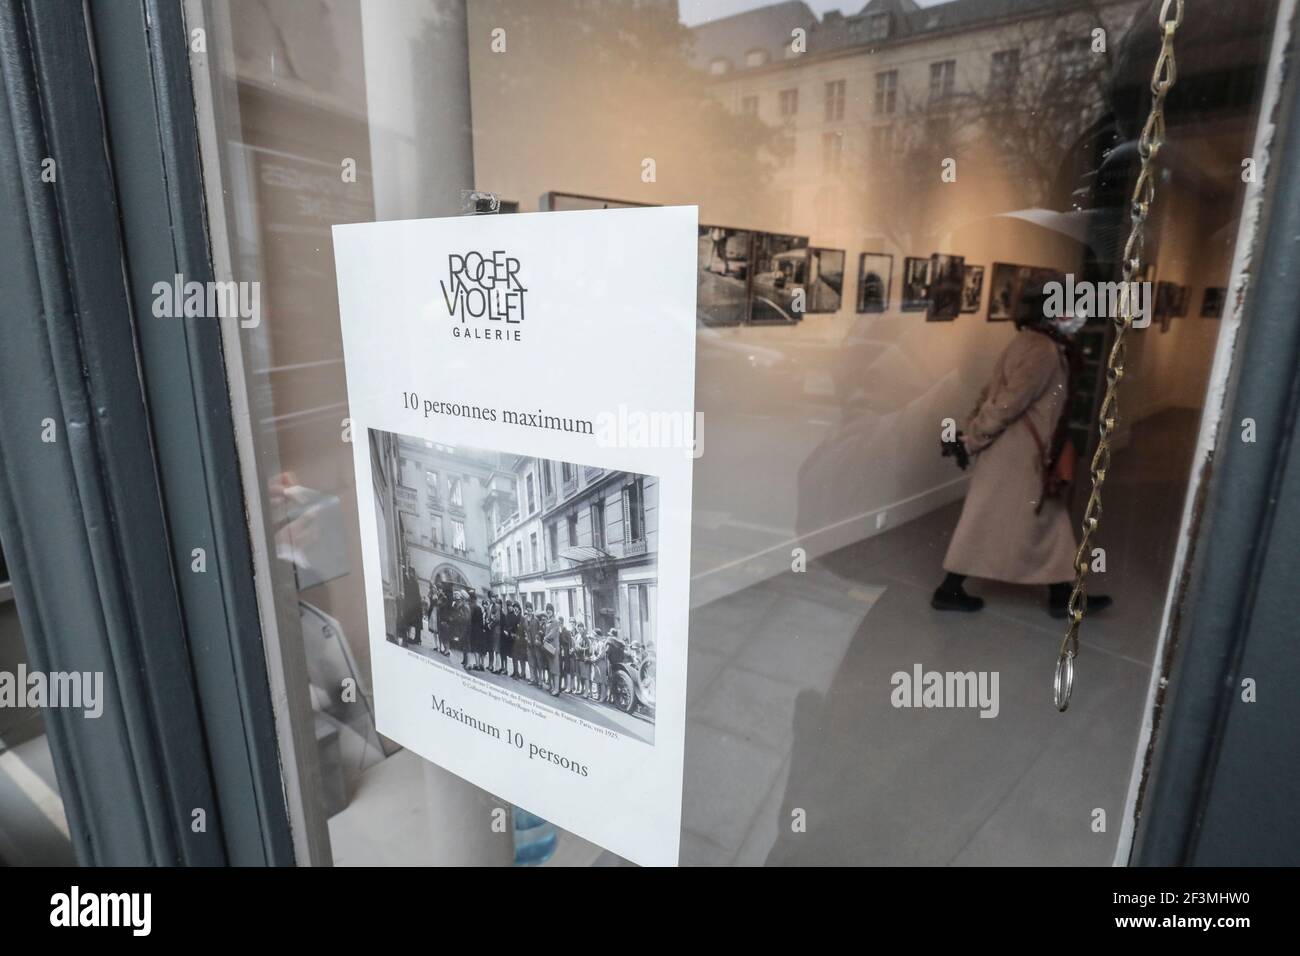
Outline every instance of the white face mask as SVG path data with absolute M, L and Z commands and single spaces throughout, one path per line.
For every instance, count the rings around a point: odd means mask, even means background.
M 1053 324 L 1058 331 L 1066 335 L 1072 335 L 1078 332 L 1086 323 L 1086 317 L 1082 315 L 1075 315 L 1073 316 L 1062 316 L 1054 320 Z

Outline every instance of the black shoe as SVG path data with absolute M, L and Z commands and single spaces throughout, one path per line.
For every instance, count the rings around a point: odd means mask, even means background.
M 931 605 L 934 609 L 944 611 L 977 612 L 984 607 L 984 599 L 969 595 L 961 588 L 952 591 L 941 587 L 936 589 L 931 600 Z
M 1088 594 L 1086 601 L 1085 614 L 1089 615 L 1106 609 L 1113 605 L 1113 599 L 1107 595 L 1098 595 Z M 1069 616 L 1068 605 L 1068 597 L 1064 602 L 1049 601 L 1048 612 L 1051 617 L 1057 619 L 1064 619 Z

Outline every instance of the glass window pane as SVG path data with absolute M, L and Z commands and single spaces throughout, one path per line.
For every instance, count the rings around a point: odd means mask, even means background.
M 442 574 L 418 578 L 418 602 L 389 593 L 387 615 L 408 619 L 423 647 L 437 647 L 466 559 L 478 554 L 494 588 L 660 649 L 653 582 L 581 584 L 563 568 L 569 548 L 652 556 L 657 492 L 639 479 L 612 486 L 600 502 L 561 510 L 592 478 L 576 463 L 522 462 L 493 519 L 479 506 L 480 478 L 419 449 L 380 503 L 356 500 L 330 227 L 337 223 L 457 215 L 480 207 L 540 216 L 555 210 L 698 205 L 696 403 L 707 427 L 694 478 L 683 863 L 1112 863 L 1121 843 L 1162 634 L 1201 418 L 1227 312 L 1237 303 L 1244 157 L 1253 157 L 1276 2 L 1188 5 L 1141 275 L 1151 303 L 1129 341 L 1121 419 L 1089 593 L 1114 599 L 1085 622 L 1087 664 L 1066 717 L 1050 708 L 1051 679 L 1113 334 L 1106 284 L 1118 281 L 1157 41 L 1154 5 L 1142 0 L 1060 2 L 830 5 L 731 3 L 726 17 L 689 2 L 425 0 L 386 4 L 347 0 L 208 0 L 196 5 L 212 34 L 211 180 L 233 276 L 262 281 L 264 324 L 240 334 L 227 358 L 244 369 L 259 487 L 279 564 L 271 570 L 281 611 L 303 621 L 307 680 L 286 690 L 315 702 L 322 744 L 316 758 L 335 863 L 508 862 L 516 849 L 487 834 L 467 851 L 449 838 L 494 801 L 376 734 L 366 709 L 343 711 L 316 683 L 351 675 L 369 700 L 371 653 L 361 582 L 359 508 L 391 510 L 409 552 Z M 972 677 L 973 707 L 923 692 L 930 675 Z M 1041 473 L 1069 447 L 1080 462 L 1074 484 L 1046 492 Z M 591 863 L 602 851 L 561 832 L 554 860 Z M 792 808 L 807 810 L 808 831 L 788 832 Z M 1043 360 L 1026 379 L 1012 374 L 1030 354 Z M 1112 821 L 1103 835 L 1088 826 L 1097 807 Z M 1047 303 L 1068 289 L 1074 294 L 1061 317 Z

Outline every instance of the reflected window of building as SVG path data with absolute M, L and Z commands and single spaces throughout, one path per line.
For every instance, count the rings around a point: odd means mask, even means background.
M 891 22 L 889 12 L 871 14 L 867 19 L 866 35 L 868 40 L 875 41 L 883 40 L 889 38 Z
M 994 52 L 992 56 L 990 75 L 990 94 L 994 96 L 1006 96 L 1012 94 L 1016 88 L 1020 72 L 1020 49 L 1009 49 Z
M 1085 38 L 1064 38 L 1059 42 L 1057 51 L 1059 78 L 1061 83 L 1068 84 L 1079 83 L 1085 79 L 1092 65 L 1091 60 L 1092 54 L 1090 41 Z
M 930 64 L 930 79 L 929 98 L 931 106 L 940 106 L 946 104 L 952 96 L 955 86 L 955 60 L 945 60 Z
M 762 49 L 754 49 L 747 52 L 745 56 L 745 65 L 748 67 L 756 67 L 761 66 L 767 63 L 769 59 L 767 51 Z
M 824 119 L 828 122 L 841 121 L 844 117 L 846 93 L 846 81 L 841 79 L 825 83 Z
M 896 108 L 898 70 L 890 70 L 875 74 L 875 93 L 874 110 L 877 115 L 892 115 Z
M 824 133 L 822 138 L 823 160 L 822 169 L 823 173 L 832 174 L 840 171 L 843 148 L 843 135 L 837 132 Z
M 886 159 L 894 153 L 895 147 L 895 132 L 893 124 L 873 127 L 870 132 L 870 154 L 871 158 L 878 161 Z
M 729 72 L 731 64 L 729 60 L 720 57 L 715 59 L 710 62 L 709 69 L 710 74 L 715 75 L 723 75 Z
M 453 549 L 459 553 L 465 553 L 467 550 L 467 545 L 466 532 L 464 523 L 458 520 L 453 520 Z
M 778 95 L 778 102 L 779 114 L 782 119 L 789 119 L 797 115 L 799 98 L 798 98 L 798 88 L 781 90 Z

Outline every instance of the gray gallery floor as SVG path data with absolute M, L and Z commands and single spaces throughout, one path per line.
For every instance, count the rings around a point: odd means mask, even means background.
M 1073 705 L 1058 715 L 1051 702 L 1051 677 L 1063 626 L 1045 614 L 1043 591 L 972 580 L 967 587 L 988 600 L 984 611 L 971 615 L 937 613 L 928 606 L 960 502 L 811 563 L 806 574 L 784 574 L 698 609 L 692 614 L 682 862 L 686 864 L 1040 864 L 1109 865 L 1113 860 L 1174 547 L 1197 414 L 1175 410 L 1138 423 L 1110 478 L 1101 544 L 1107 549 L 1107 574 L 1094 588 L 1116 597 L 1113 611 L 1087 622 Z M 981 719 L 975 710 L 893 708 L 890 675 L 920 663 L 928 670 L 999 671 L 1000 711 L 995 719 Z M 1093 832 L 1094 810 L 1106 810 L 1106 832 Z M 807 822 L 803 832 L 793 832 L 796 816 Z

